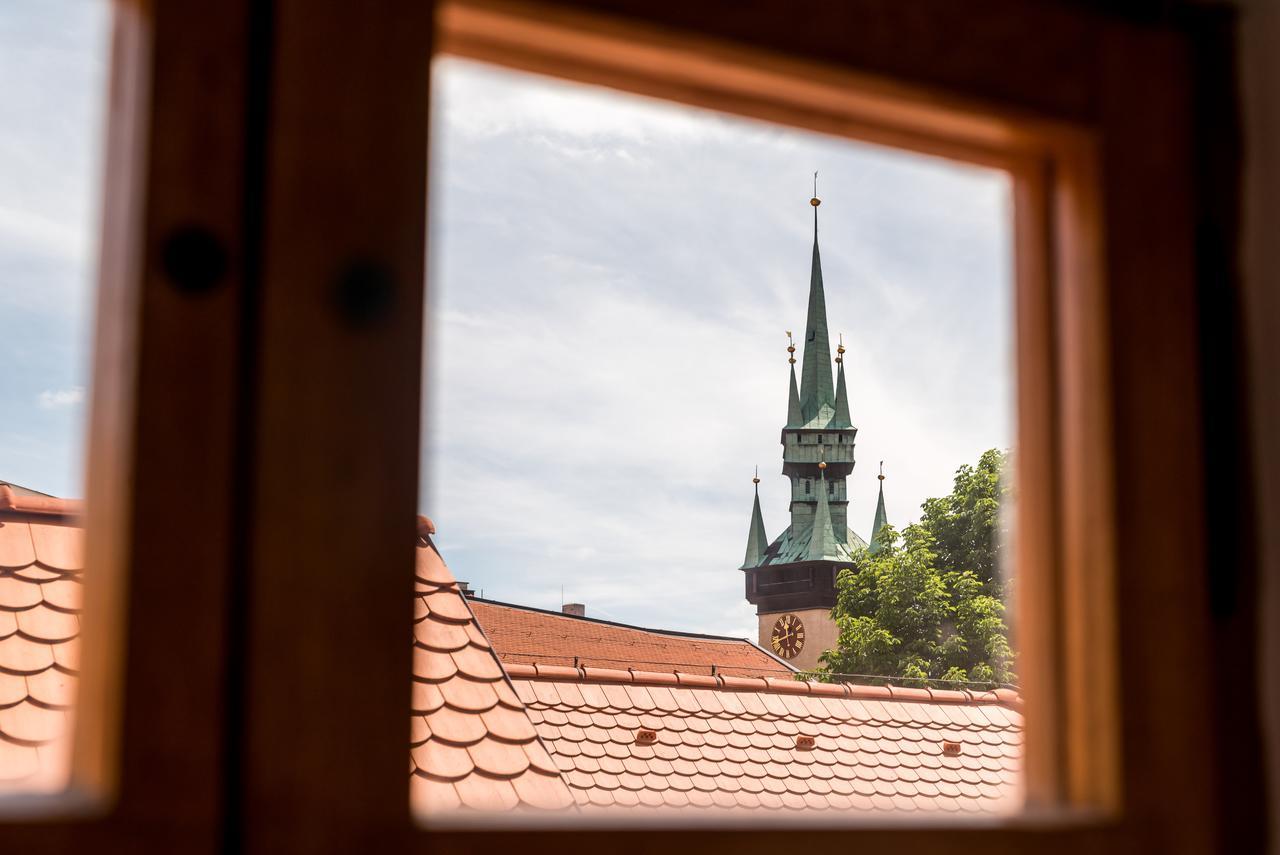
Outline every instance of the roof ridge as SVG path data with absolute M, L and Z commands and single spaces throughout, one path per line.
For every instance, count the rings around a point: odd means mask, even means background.
M 847 683 L 826 683 L 786 678 L 745 677 L 728 675 L 699 675 L 676 671 L 668 672 L 655 672 L 632 669 L 611 669 L 588 666 L 529 665 L 518 663 L 502 663 L 510 678 L 551 681 L 571 681 L 587 683 L 650 685 L 683 688 L 705 688 L 723 691 L 744 691 L 846 698 L 850 699 L 976 705 L 995 705 L 1021 711 L 1023 706 L 1022 698 L 1017 692 L 1004 688 L 979 692 L 964 690 L 917 688 L 887 685 L 881 686 Z
M 0 484 L 0 513 L 33 515 L 55 517 L 74 517 L 83 514 L 83 501 L 39 495 L 35 496 L 17 495 L 8 483 Z

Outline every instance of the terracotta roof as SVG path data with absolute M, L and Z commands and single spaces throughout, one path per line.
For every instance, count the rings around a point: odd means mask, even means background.
M 501 664 L 476 614 L 489 603 L 468 603 L 429 538 L 435 529 L 422 517 L 417 551 L 410 763 L 411 803 L 432 822 L 483 810 L 597 811 L 613 807 L 696 807 L 1009 812 L 1021 807 L 1022 717 L 1016 695 L 1005 691 L 986 694 L 810 683 L 799 680 L 549 665 Z M 69 771 L 69 720 L 76 684 L 83 540 L 74 518 L 78 506 L 41 496 L 17 496 L 0 486 L 0 791 L 51 791 L 65 786 Z M 574 621 L 575 626 L 616 627 L 602 622 Z
M 794 668 L 746 639 L 656 630 L 485 600 L 472 597 L 468 601 L 504 664 L 581 665 L 698 674 L 726 674 L 742 676 L 777 677 L 794 673 Z
M 580 808 L 591 811 L 618 807 L 982 812 L 1007 813 L 1021 809 L 1022 717 L 1015 694 L 1004 691 L 979 695 L 961 692 L 812 683 L 797 681 L 510 665 L 506 666 L 536 728 L 556 760 Z
M 466 809 L 507 811 L 516 808 L 571 809 L 574 801 L 455 581 L 430 539 L 435 527 L 424 517 L 420 517 L 416 567 L 415 612 L 411 733 L 411 800 L 415 809 L 428 815 Z
M 0 792 L 15 791 L 33 792 L 58 790 L 66 785 L 70 769 L 70 712 L 74 703 L 79 647 L 83 531 L 73 523 L 78 504 L 25 491 L 18 493 L 5 484 L 0 487 Z

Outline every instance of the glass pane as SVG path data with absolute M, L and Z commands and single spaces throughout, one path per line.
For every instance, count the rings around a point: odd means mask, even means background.
M 81 507 L 86 398 L 97 251 L 100 155 L 105 104 L 110 8 L 103 0 L 14 0 L 0 10 L 0 156 L 0 358 L 6 367 L 0 402 L 5 418 L 0 430 L 0 794 L 56 791 L 66 786 L 70 769 L 70 726 L 76 687 L 82 554 Z
M 882 811 L 981 816 L 1020 810 L 1022 718 L 1006 608 L 1012 585 L 1002 561 L 1013 423 L 1011 190 L 1007 174 L 446 58 L 436 64 L 426 457 L 419 550 L 412 744 L 412 803 L 428 823 L 448 823 L 474 810 L 551 809 L 572 816 L 668 808 L 714 817 L 715 809 L 848 819 Z

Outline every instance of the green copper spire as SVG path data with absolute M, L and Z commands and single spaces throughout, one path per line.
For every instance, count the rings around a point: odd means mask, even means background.
M 790 383 L 788 403 L 788 412 L 786 427 L 801 427 L 804 423 L 796 377 L 795 366 L 796 360 L 794 356 L 795 346 L 791 331 L 787 330 L 789 342 L 788 346 L 790 369 Z
M 828 487 L 825 477 L 826 463 L 819 463 L 820 475 L 817 487 L 818 493 L 812 533 L 807 556 L 808 560 L 835 560 L 839 558 L 832 522 L 828 497 Z
M 879 552 L 883 545 L 879 538 L 879 534 L 887 522 L 887 516 L 884 498 L 884 486 L 883 461 L 881 461 L 879 479 L 879 494 L 868 551 L 873 554 Z
M 788 404 L 788 414 L 786 427 L 801 427 L 804 423 L 804 419 L 802 413 L 794 366 L 792 365 L 790 373 L 790 384 Z
M 843 429 L 852 427 L 850 418 L 845 376 L 843 365 L 843 355 L 845 351 L 841 337 L 840 343 L 837 348 L 837 380 L 835 398 L 834 413 L 830 426 Z
M 762 562 L 769 543 L 763 522 L 758 492 L 758 469 L 753 481 L 755 488 L 755 497 L 745 557 L 742 569 L 759 566 Z
M 817 235 L 817 208 L 820 202 L 816 195 L 816 176 L 815 172 L 815 195 L 810 201 L 814 209 L 814 239 L 811 268 L 811 277 L 801 379 L 801 405 L 803 418 L 807 422 L 817 415 L 823 404 L 833 405 L 834 399 L 830 361 L 830 350 L 824 291 Z

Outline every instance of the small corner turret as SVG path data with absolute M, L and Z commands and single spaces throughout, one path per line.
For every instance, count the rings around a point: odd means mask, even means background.
M 880 470 L 878 475 L 879 485 L 879 493 L 872 527 L 870 543 L 867 550 L 873 554 L 878 553 L 883 546 L 880 536 L 882 528 L 887 524 L 887 516 L 884 498 L 884 461 L 880 461 Z
M 741 569 L 745 569 L 758 566 L 762 562 L 769 543 L 764 526 L 760 504 L 759 487 L 758 466 L 752 480 L 755 490 L 754 502 L 744 562 Z

